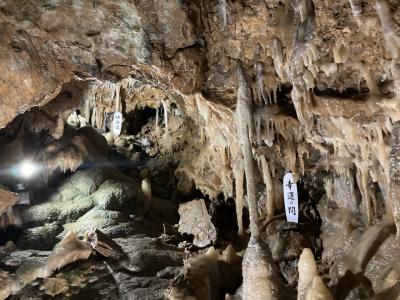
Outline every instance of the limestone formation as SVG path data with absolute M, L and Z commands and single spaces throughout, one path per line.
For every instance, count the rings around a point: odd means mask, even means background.
M 135 298 L 142 299 L 197 299 L 396 299 L 400 292 L 399 238 L 400 230 L 400 3 L 395 0 L 284 0 L 184 0 L 73 0 L 0 0 L 0 298 L 40 299 L 52 296 L 70 300 L 80 294 L 95 299 Z M 282 179 L 290 171 L 297 184 L 299 199 L 298 223 L 286 222 Z M 121 247 L 123 255 L 116 255 L 112 239 Z M 92 232 L 92 243 L 81 238 L 88 231 Z
M 179 210 L 180 219 L 178 228 L 179 232 L 188 234 L 193 236 L 193 245 L 200 247 L 204 247 L 213 244 L 217 239 L 217 232 L 215 227 L 213 224 L 205 202 L 204 199 L 194 200 L 180 205 Z

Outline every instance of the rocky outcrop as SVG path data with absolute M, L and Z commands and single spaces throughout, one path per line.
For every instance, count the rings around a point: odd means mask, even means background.
M 197 200 L 193 200 L 180 205 L 178 212 L 180 216 L 179 225 L 179 232 L 188 234 L 193 236 L 193 245 L 202 248 L 213 244 L 217 239 L 217 232 L 209 214 L 205 201 L 202 199 Z

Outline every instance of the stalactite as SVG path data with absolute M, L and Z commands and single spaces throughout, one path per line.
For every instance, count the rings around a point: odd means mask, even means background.
M 368 169 L 366 165 L 362 163 L 357 163 L 357 183 L 362 196 L 363 202 L 364 203 L 367 215 L 367 220 L 368 224 L 372 224 L 374 216 L 373 211 L 371 204 L 370 194 L 368 184 L 369 177 L 369 173 Z
M 393 218 L 396 225 L 397 233 L 397 238 L 400 238 L 400 121 L 397 121 L 394 125 L 392 129 L 392 146 L 390 154 L 390 162 L 389 164 L 390 172 L 389 193 L 392 210 Z
M 308 91 L 314 88 L 315 87 L 314 78 L 313 74 L 307 69 L 305 69 L 303 74 L 303 78 L 307 91 Z
M 277 39 L 274 39 L 273 42 L 272 48 L 274 67 L 275 67 L 275 71 L 279 78 L 282 83 L 287 82 L 287 78 L 285 73 L 284 66 L 283 56 L 282 45 L 281 41 Z
M 293 141 L 288 140 L 290 141 L 286 141 L 285 150 L 285 154 L 286 168 L 290 170 L 295 174 L 297 174 L 296 163 L 296 158 L 297 158 L 295 146 L 293 142 Z
M 169 104 L 168 100 L 164 99 L 162 100 L 161 100 L 163 107 L 164 111 L 164 115 L 165 131 L 163 138 L 164 139 L 165 147 L 170 151 L 172 146 L 169 132 L 168 114 L 169 112 Z
M 244 159 L 247 194 L 250 218 L 251 235 L 255 237 L 259 235 L 257 209 L 255 185 L 254 170 L 254 163 L 252 151 L 251 139 L 254 135 L 252 109 L 252 96 L 250 88 L 241 66 L 238 64 L 237 70 L 238 82 L 236 116 L 238 135 L 238 140 L 241 146 Z
M 159 107 L 157 107 L 156 110 L 155 126 L 155 133 L 158 134 L 159 130 Z
M 97 110 L 97 108 L 95 105 L 92 110 L 91 116 L 90 118 L 90 122 L 92 127 L 96 127 Z
M 337 64 L 335 63 L 329 63 L 325 64 L 322 64 L 320 67 L 320 69 L 324 72 L 326 76 L 331 76 L 333 74 L 337 73 L 338 69 Z M 359 83 L 358 86 L 360 85 Z M 360 79 L 361 81 L 361 78 Z
M 234 161 L 233 169 L 233 173 L 235 181 L 235 199 L 236 213 L 238 228 L 238 233 L 239 235 L 243 235 L 244 231 L 243 230 L 243 218 L 244 196 L 244 192 L 243 188 L 244 180 L 244 164 L 242 159 L 238 159 Z
M 394 29 L 395 27 L 391 10 L 386 0 L 376 0 L 376 7 L 377 13 L 381 22 L 382 29 L 388 51 L 391 53 L 393 59 L 397 59 L 399 55 L 400 37 L 396 33 Z
M 272 121 L 268 121 L 270 122 L 267 122 L 265 130 L 266 131 L 266 135 L 264 136 L 263 137 L 266 143 L 269 147 L 272 147 L 274 139 L 275 133 L 274 127 L 274 123 Z
M 373 78 L 370 71 L 366 65 L 360 62 L 355 62 L 357 63 L 353 63 L 353 66 L 359 69 L 361 75 L 366 81 L 370 94 L 376 95 L 380 94 L 379 88 L 377 85 L 377 84 Z
M 392 63 L 392 65 L 393 65 L 391 69 L 392 76 L 393 80 L 394 91 L 395 95 L 400 96 L 400 70 L 398 64 L 397 66 L 394 60 Z
M 332 47 L 332 51 L 334 60 L 334 63 L 338 64 L 343 63 L 344 63 L 347 61 L 349 53 L 348 52 L 346 48 L 342 43 L 343 42 L 340 42 L 338 43 Z
M 262 63 L 261 62 L 257 62 L 255 67 L 256 71 L 256 85 L 258 90 L 258 94 L 265 105 L 272 102 L 269 94 L 268 97 L 265 95 L 264 76 L 264 68 Z
M 120 94 L 121 86 L 121 82 L 117 82 L 114 86 L 114 95 L 113 99 L 115 102 L 115 112 L 121 112 L 121 103 Z
M 267 197 L 266 210 L 267 213 L 266 218 L 268 222 L 274 215 L 274 193 L 272 180 L 271 175 L 269 169 L 268 163 L 264 155 L 260 155 L 259 159 L 261 163 L 261 167 L 263 179 L 265 185 Z
M 262 121 L 260 114 L 256 114 L 254 117 L 255 121 L 255 129 L 256 139 L 257 143 L 260 143 L 261 141 L 261 119 Z
M 203 118 L 205 122 L 206 125 L 208 125 L 210 116 L 210 109 L 208 105 L 197 95 L 196 98 L 196 103 L 197 109 L 199 113 Z
M 334 197 L 333 196 L 333 190 L 334 192 L 333 185 L 333 181 L 331 177 L 325 177 L 324 180 L 324 187 L 326 195 L 329 200 L 333 201 Z
M 64 127 L 65 123 L 62 114 L 61 114 L 57 116 L 57 121 L 56 126 L 53 130 L 52 132 L 52 136 L 56 139 L 60 139 L 63 136 L 64 132 Z
M 308 0 L 296 0 L 295 3 L 295 8 L 298 13 L 299 13 L 301 22 L 305 22 L 308 19 L 310 10 L 309 7 Z
M 295 69 L 297 73 L 296 75 L 300 75 L 303 74 L 305 67 L 312 73 L 313 77 L 316 77 L 318 70 L 314 62 L 318 60 L 319 51 L 313 41 L 307 41 L 309 42 L 304 42 L 297 45 L 294 52 L 293 61 L 295 65 Z M 291 80 L 295 80 L 295 77 L 291 76 Z M 299 80 L 296 80 L 296 83 L 299 84 Z
M 352 13 L 354 17 L 359 17 L 361 14 L 362 13 L 361 0 L 349 0 L 349 1 L 351 8 Z
M 221 20 L 222 26 L 222 27 L 225 31 L 227 29 L 228 21 L 228 8 L 227 1 L 225 0 L 219 0 L 219 6 L 218 4 L 219 10 L 219 15 Z

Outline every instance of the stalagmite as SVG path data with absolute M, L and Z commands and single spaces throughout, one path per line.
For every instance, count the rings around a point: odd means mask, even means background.
M 243 279 L 243 300 L 262 300 L 267 299 L 271 300 L 284 299 L 280 297 L 283 293 L 283 286 L 278 276 L 278 271 L 273 260 L 272 255 L 267 245 L 257 238 L 251 237 L 244 256 L 242 265 Z
M 309 248 L 304 248 L 300 256 L 298 264 L 299 275 L 298 290 L 298 295 L 297 300 L 305 300 L 308 292 L 315 276 L 318 275 L 316 262 L 315 261 L 314 256 L 312 252 Z
M 400 238 L 400 121 L 397 121 L 394 125 L 392 129 L 392 148 L 390 154 L 390 162 L 389 166 L 390 170 L 390 174 L 389 193 L 392 209 L 393 218 L 396 225 L 397 233 L 397 237 Z
M 321 278 L 318 274 L 317 267 L 312 251 L 308 248 L 304 248 L 300 256 L 298 264 L 299 273 L 298 292 L 297 300 L 333 300 L 330 290 L 326 287 Z
M 236 252 L 234 248 L 230 243 L 222 253 L 220 256 L 220 259 L 230 264 L 235 262 L 240 259 Z
M 199 254 L 184 261 L 184 268 L 182 272 L 182 276 L 174 283 L 169 287 L 165 293 L 166 299 L 172 300 L 201 299 L 219 299 L 218 287 L 221 279 L 219 275 L 218 266 L 218 254 L 214 247 L 210 247 L 205 253 Z
M 142 191 L 144 195 L 143 204 L 143 213 L 145 214 L 150 211 L 151 207 L 152 199 L 152 191 L 150 179 L 146 178 L 142 180 L 141 187 Z
M 330 291 L 326 286 L 323 281 L 321 277 L 317 275 L 318 276 L 315 276 L 313 280 L 310 288 L 305 299 L 306 300 L 334 300 L 334 299 Z

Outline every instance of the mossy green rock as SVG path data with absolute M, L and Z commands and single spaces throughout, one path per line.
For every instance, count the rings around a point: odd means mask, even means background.
M 135 200 L 137 193 L 137 187 L 133 184 L 111 180 L 108 180 L 104 182 L 92 196 L 93 202 L 100 208 L 108 210 L 118 210 L 126 208 L 133 208 Z

